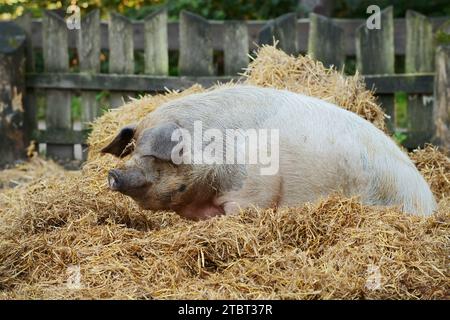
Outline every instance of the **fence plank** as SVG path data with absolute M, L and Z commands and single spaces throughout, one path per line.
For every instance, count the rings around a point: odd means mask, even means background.
M 436 70 L 434 111 L 433 112 L 436 131 L 435 132 L 435 137 L 438 143 L 442 145 L 450 151 L 450 76 L 450 45 L 446 46 L 439 46 L 436 51 Z
M 100 36 L 99 32 L 100 24 L 100 17 L 99 10 L 94 10 L 84 17 L 81 22 L 81 28 L 78 32 L 78 55 L 80 63 L 80 71 L 94 74 L 100 72 Z M 82 109 L 81 120 L 85 128 L 87 127 L 87 123 L 93 121 L 99 114 L 99 107 L 97 101 L 95 92 L 82 91 L 81 96 Z
M 274 19 L 270 21 L 260 30 L 258 38 L 258 45 L 269 44 L 273 44 L 273 39 L 279 41 L 278 48 L 289 54 L 298 54 L 298 46 L 297 19 L 295 13 L 288 13 Z
M 65 129 L 49 129 L 45 130 L 38 130 L 34 132 L 34 138 L 39 141 L 54 144 L 84 144 L 89 134 L 89 130 L 85 130 L 77 131 Z
M 109 27 L 109 72 L 119 74 L 134 74 L 134 55 L 133 32 L 133 26 L 131 20 L 119 14 L 113 12 L 110 16 Z M 110 103 L 112 109 L 122 105 L 125 100 L 127 100 L 129 93 L 124 92 L 120 93 L 110 93 Z
M 68 31 L 65 21 L 53 11 L 45 11 L 43 18 L 43 46 L 44 68 L 46 72 L 67 72 L 69 68 L 68 43 Z M 46 92 L 46 126 L 49 130 L 56 129 L 72 129 L 71 116 L 71 95 L 69 91 L 55 90 L 51 89 Z M 47 144 L 47 156 L 63 159 L 73 159 L 73 145 L 69 144 L 65 145 L 57 145 Z
M 347 56 L 353 56 L 356 54 L 355 47 L 355 30 L 367 19 L 345 19 L 335 18 L 331 20 L 344 30 L 345 36 L 345 50 Z M 394 23 L 395 27 L 395 51 L 396 55 L 404 55 L 405 51 L 405 19 L 401 18 L 396 18 Z M 308 37 L 309 31 L 309 19 L 297 19 L 298 52 L 307 52 Z M 224 47 L 223 37 L 225 21 L 209 21 L 212 31 L 212 43 L 214 50 L 222 50 Z M 249 49 L 254 50 L 258 41 L 258 35 L 262 28 L 266 26 L 267 21 L 259 20 L 248 20 L 246 23 L 248 28 L 249 38 Z M 179 50 L 179 21 L 168 21 L 168 38 L 169 50 Z M 144 21 L 133 21 L 135 50 L 144 50 Z M 33 42 L 34 48 L 42 48 L 42 44 L 41 40 L 42 34 L 42 27 L 40 19 L 34 19 L 32 31 Z M 104 21 L 101 24 L 101 50 L 109 50 L 108 37 L 108 23 Z M 431 17 L 433 28 L 437 28 L 449 18 L 443 17 Z M 69 38 L 69 48 L 76 48 L 76 43 Z
M 35 90 L 31 88 L 27 88 L 26 93 L 24 97 L 24 105 L 25 109 L 24 116 L 25 143 L 28 145 L 30 142 L 33 133 L 37 128 L 37 117 L 36 94 Z M 32 23 L 32 16 L 30 12 L 25 12 L 22 16 L 18 17 L 15 21 L 24 31 L 26 35 L 26 44 L 25 48 L 26 58 L 26 68 L 27 72 L 35 72 L 35 56 L 33 51 L 32 32 L 33 34 Z
M 145 58 L 145 73 L 153 75 L 167 75 L 169 70 L 168 49 L 167 13 L 167 10 L 164 8 L 146 17 L 144 21 L 144 36 Z
M 332 65 L 339 69 L 343 67 L 345 60 L 345 46 L 343 29 L 339 28 L 332 20 L 323 16 L 315 14 L 310 14 L 310 30 L 308 48 L 308 54 L 315 59 L 321 61 L 324 65 L 328 67 Z
M 33 72 L 35 69 L 35 61 L 33 49 L 32 36 L 33 31 L 32 30 L 32 14 L 29 12 L 25 12 L 24 14 L 18 17 L 14 22 L 19 25 L 24 31 L 26 35 L 25 54 L 26 52 L 26 68 L 27 72 Z
M 96 9 L 87 14 L 81 21 L 81 27 L 77 35 L 77 44 L 78 56 L 80 63 L 80 71 L 95 74 L 100 72 L 100 13 L 98 9 Z M 100 112 L 99 104 L 96 97 L 98 92 L 88 91 L 81 91 L 81 129 L 87 129 L 90 123 L 94 121 L 99 116 Z M 81 155 L 82 159 L 87 159 L 87 148 L 82 146 L 81 147 Z M 76 152 L 75 156 L 78 156 Z
M 394 65 L 395 58 L 394 51 L 394 30 L 393 7 L 391 6 L 381 12 L 381 29 L 368 29 L 365 23 L 358 27 L 356 41 L 357 67 L 362 74 L 392 74 L 395 72 Z M 388 129 L 393 133 L 395 126 L 395 108 L 394 97 L 391 95 L 379 95 L 378 100 L 385 112 L 390 118 L 387 122 Z
M 23 129 L 24 107 L 22 98 L 25 92 L 25 50 L 26 34 L 21 28 L 12 22 L 1 22 L 0 25 L 0 155 L 0 168 L 13 163 L 17 160 L 25 157 L 25 142 Z
M 434 55 L 433 32 L 430 20 L 425 16 L 413 11 L 408 10 L 406 16 L 406 41 L 405 64 L 405 71 L 409 73 L 433 72 L 434 68 Z M 407 110 L 408 126 L 408 136 L 405 142 L 406 145 L 415 147 L 422 146 L 427 142 L 431 141 L 434 132 L 433 123 L 433 95 L 423 95 L 415 94 L 413 95 L 408 95 L 408 106 Z
M 212 38 L 210 26 L 207 20 L 198 15 L 183 10 L 180 14 L 179 28 L 180 40 L 179 65 L 179 71 L 180 75 L 199 76 L 204 76 L 213 75 L 214 73 Z
M 26 80 L 28 88 L 51 89 L 49 88 L 60 89 L 83 90 L 139 91 L 162 92 L 166 88 L 174 90 L 187 88 L 196 83 L 206 87 L 211 86 L 218 82 L 226 82 L 240 79 L 240 77 L 225 76 L 205 77 L 167 77 L 143 75 L 94 74 L 60 73 L 54 73 L 48 74 L 44 73 L 34 74 L 27 74 Z M 398 91 L 403 91 L 407 93 L 433 94 L 434 73 L 427 73 L 425 74 L 404 74 L 382 75 L 367 75 L 363 77 L 368 88 L 376 88 L 376 94 L 391 94 Z
M 402 74 L 380 75 L 363 75 L 367 88 L 372 89 L 374 88 L 377 95 L 384 94 L 393 94 L 400 91 L 413 94 L 417 93 L 426 94 L 433 94 L 434 73 L 425 73 L 421 74 Z
M 40 74 L 27 74 L 27 87 L 32 88 L 87 90 L 133 91 L 162 92 L 167 88 L 173 90 L 186 89 L 197 83 L 205 87 L 209 87 L 219 83 L 225 83 L 234 80 L 238 80 L 239 77 L 226 76 L 202 77 L 167 77 L 143 75 L 98 74 L 93 75 L 89 74 L 75 73 L 60 73 Z
M 249 54 L 248 39 L 248 31 L 246 23 L 242 21 L 229 21 L 225 23 L 224 36 L 224 71 L 225 75 L 235 75 L 243 71 L 243 68 L 247 67 L 249 61 L 248 52 Z
M 411 73 L 432 72 L 434 69 L 434 55 L 435 51 L 433 41 L 433 28 L 430 19 L 423 15 L 408 9 L 406 16 L 406 40 L 405 63 L 405 69 L 406 73 Z

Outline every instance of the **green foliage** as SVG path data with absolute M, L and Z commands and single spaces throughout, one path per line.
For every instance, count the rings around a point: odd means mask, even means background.
M 170 19 L 177 20 L 181 10 L 189 10 L 209 19 L 226 20 L 238 19 L 253 20 L 264 20 L 273 18 L 288 12 L 296 12 L 302 15 L 307 14 L 307 10 L 302 6 L 300 0 L 229 0 L 225 1 L 221 0 L 78 0 L 77 3 L 84 12 L 100 7 L 104 19 L 113 10 L 134 19 L 141 19 L 164 6 L 167 6 Z M 396 17 L 404 17 L 407 9 L 414 10 L 430 16 L 441 16 L 450 15 L 450 1 L 444 0 L 335 0 L 333 10 L 333 16 L 343 18 L 364 18 L 368 15 L 366 11 L 368 6 L 374 4 L 384 8 L 390 5 L 394 5 L 394 13 Z M 70 4 L 70 0 L 57 1 L 45 0 L 0 0 L 0 18 L 7 19 L 22 14 L 25 9 L 31 11 L 36 18 L 42 15 L 42 9 L 60 9 L 65 11 Z
M 405 142 L 408 137 L 404 132 L 396 131 L 392 137 L 399 145 L 401 145 Z
M 178 17 L 180 10 L 188 10 L 210 19 L 222 20 L 231 19 L 249 20 L 266 19 L 274 18 L 288 12 L 300 12 L 299 0 L 271 0 L 267 1 L 253 0 L 229 0 L 225 1 L 203 0 L 168 0 L 167 5 L 170 17 L 175 19 Z
M 216 19 L 220 20 L 231 19 L 268 19 L 276 17 L 287 12 L 300 12 L 299 0 L 272 0 L 268 1 L 252 0 L 229 0 L 225 1 L 213 0 L 106 0 L 80 0 L 76 2 L 84 12 L 97 8 L 101 8 L 102 16 L 106 17 L 109 12 L 114 11 L 121 13 L 133 19 L 142 19 L 148 15 L 164 6 L 167 6 L 170 19 L 177 19 L 181 10 L 188 10 L 210 19 Z M 0 0 L 0 13 L 6 14 L 3 17 L 14 17 L 21 14 L 25 10 L 31 11 L 36 18 L 42 15 L 41 9 L 58 9 L 65 10 L 70 5 L 71 1 L 67 0 L 61 1 L 39 0 L 35 1 L 23 0 Z
M 436 32 L 435 36 L 437 44 L 440 45 L 450 45 L 450 21 L 448 21 L 442 25 Z
M 71 114 L 73 121 L 81 121 L 81 107 L 81 97 L 76 95 L 72 95 L 71 98 Z
M 102 91 L 96 94 L 96 100 L 100 109 L 100 115 L 102 115 L 108 111 L 109 109 L 109 102 L 110 92 L 105 90 Z
M 399 92 L 395 93 L 395 104 L 396 122 L 396 126 L 402 128 L 407 128 L 408 125 L 407 120 L 408 122 L 407 115 L 407 99 L 408 95 L 404 92 Z
M 178 65 L 179 55 L 179 51 L 175 50 L 177 51 L 170 50 L 169 53 L 169 76 L 178 76 Z
M 446 16 L 450 15 L 450 1 L 446 0 L 413 0 L 415 1 L 407 0 L 336 0 L 334 10 L 333 16 L 344 18 L 364 18 L 368 16 L 366 12 L 368 6 L 373 5 L 377 5 L 382 9 L 392 5 L 394 8 L 394 17 L 404 17 L 407 10 L 413 10 L 429 16 Z

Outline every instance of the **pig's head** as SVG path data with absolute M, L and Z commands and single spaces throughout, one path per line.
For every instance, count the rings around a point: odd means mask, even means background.
M 172 210 L 188 218 L 198 219 L 223 213 L 221 209 L 213 204 L 214 189 L 198 181 L 193 173 L 193 166 L 189 164 L 173 164 L 171 157 L 172 150 L 178 142 L 171 140 L 172 133 L 179 128 L 177 124 L 169 122 L 150 128 L 139 128 L 133 124 L 122 129 L 109 145 L 102 149 L 102 153 L 109 153 L 119 157 L 131 156 L 123 167 L 111 170 L 108 175 L 108 183 L 111 190 L 119 192 L 134 199 L 141 208 L 152 210 Z

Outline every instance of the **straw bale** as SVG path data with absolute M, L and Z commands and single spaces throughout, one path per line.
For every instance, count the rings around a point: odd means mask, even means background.
M 410 157 L 429 184 L 436 198 L 441 199 L 448 197 L 450 197 L 450 160 L 445 151 L 441 151 L 439 148 L 429 144 L 422 149 L 417 149 L 410 153 Z
M 37 156 L 34 156 L 27 161 L 16 164 L 14 167 L 0 171 L 0 192 L 7 189 L 22 186 L 44 177 L 57 176 L 64 176 L 69 173 L 60 166 L 51 160 L 47 161 Z

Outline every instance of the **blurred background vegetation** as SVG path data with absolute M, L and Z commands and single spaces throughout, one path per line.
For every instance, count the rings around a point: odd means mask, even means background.
M 166 5 L 171 19 L 176 20 L 181 10 L 185 9 L 199 14 L 209 19 L 226 20 L 238 19 L 253 20 L 264 20 L 276 17 L 287 12 L 297 12 L 300 17 L 306 16 L 312 9 L 313 4 L 321 1 L 315 0 L 164 0 L 78 0 L 76 2 L 84 12 L 97 8 L 101 9 L 102 14 L 105 18 L 110 11 L 116 11 L 134 19 L 141 19 L 150 13 Z M 450 0 L 444 0 L 333 0 L 322 0 L 326 5 L 327 14 L 334 17 L 345 18 L 362 18 L 367 17 L 366 8 L 370 5 L 375 4 L 383 8 L 393 4 L 396 17 L 404 17 L 406 9 L 412 9 L 430 16 L 443 16 L 450 15 Z M 58 1 L 40 0 L 0 0 L 0 19 L 10 19 L 22 14 L 26 10 L 30 10 L 35 17 L 40 17 L 42 9 L 66 9 L 73 0 Z

